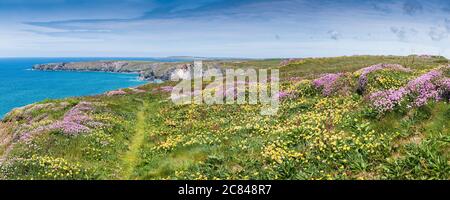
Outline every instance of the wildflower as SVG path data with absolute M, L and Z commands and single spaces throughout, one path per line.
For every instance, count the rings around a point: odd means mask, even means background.
M 419 107 L 426 104 L 428 100 L 433 99 L 437 101 L 440 100 L 440 95 L 438 89 L 438 85 L 434 84 L 435 79 L 440 77 L 442 76 L 442 72 L 438 70 L 433 70 L 411 81 L 407 84 L 407 88 L 409 92 L 410 93 L 415 97 L 413 102 L 412 103 L 413 106 L 415 106 Z
M 443 100 L 450 101 L 450 78 L 445 78 L 443 79 L 438 83 L 440 88 L 440 92 Z
M 313 81 L 313 84 L 316 89 L 322 89 L 322 94 L 325 96 L 329 96 L 336 90 L 335 85 L 336 81 L 344 74 L 342 73 L 339 73 L 335 74 L 327 74 Z
M 104 125 L 98 122 L 92 121 L 94 120 L 85 113 L 86 112 L 92 110 L 92 104 L 88 102 L 81 102 L 75 106 L 67 112 L 64 116 L 62 120 L 53 123 L 48 125 L 38 127 L 30 132 L 23 133 L 20 139 L 23 140 L 29 140 L 33 135 L 44 132 L 52 131 L 56 131 L 58 130 L 62 132 L 67 135 L 76 135 L 82 133 L 88 133 L 91 129 L 87 126 L 96 127 Z
M 381 113 L 393 110 L 395 106 L 400 105 L 401 101 L 402 101 L 404 96 L 407 94 L 407 90 L 404 88 L 402 88 L 398 90 L 391 90 L 381 91 L 370 94 L 369 99 L 374 107 Z
M 276 94 L 276 98 L 280 99 L 278 100 L 283 100 L 283 99 L 291 97 L 293 95 L 289 92 L 283 91 L 281 91 Z
M 106 93 L 107 96 L 111 96 L 122 95 L 127 94 L 125 91 L 121 90 L 116 90 L 114 91 L 110 91 Z
M 368 81 L 368 75 L 373 72 L 385 69 L 390 69 L 398 71 L 410 72 L 412 70 L 411 69 L 403 67 L 403 66 L 396 64 L 378 64 L 376 65 L 370 66 L 362 69 L 357 72 L 357 73 L 361 73 L 360 74 L 358 81 L 358 87 L 357 91 L 359 94 L 363 94 L 365 92 Z
M 384 112 L 388 111 L 393 110 L 395 106 L 400 105 L 404 97 L 408 97 L 412 100 L 408 107 L 419 107 L 424 105 L 430 100 L 440 101 L 443 97 L 448 99 L 448 88 L 449 83 L 448 78 L 442 78 L 443 75 L 441 70 L 435 69 L 416 78 L 410 81 L 409 81 L 407 85 L 396 90 L 389 90 L 377 92 L 373 93 L 369 95 L 369 99 L 373 107 L 377 109 L 380 112 Z

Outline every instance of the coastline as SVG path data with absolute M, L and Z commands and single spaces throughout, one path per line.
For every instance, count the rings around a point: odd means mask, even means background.
M 135 75 L 132 80 L 130 78 L 129 81 L 132 82 L 140 82 L 137 85 L 129 87 L 120 87 L 96 93 L 92 93 L 84 95 L 77 95 L 62 97 L 52 98 L 48 98 L 41 100 L 35 101 L 31 103 L 21 105 L 21 106 L 14 107 L 10 109 L 6 112 L 4 113 L 0 113 L 0 121 L 3 121 L 5 117 L 15 110 L 18 109 L 32 105 L 34 105 L 46 100 L 61 100 L 71 98 L 92 97 L 92 96 L 105 95 L 110 92 L 112 91 L 137 88 L 149 83 L 162 83 L 158 81 L 151 81 L 143 79 L 140 77 L 138 72 L 119 72 L 107 71 L 85 70 L 42 70 L 31 68 L 27 68 L 26 71 L 36 71 L 55 72 L 59 72 L 82 73 L 91 73 L 112 74 L 116 74 Z
M 188 62 L 175 62 L 133 61 L 90 61 L 86 62 L 64 62 L 56 63 L 38 64 L 33 66 L 33 70 L 48 71 L 57 71 L 98 72 L 128 73 L 135 74 L 139 74 L 139 79 L 151 81 L 159 79 L 164 81 L 170 79 L 170 74 L 177 69 L 183 68 L 191 64 Z

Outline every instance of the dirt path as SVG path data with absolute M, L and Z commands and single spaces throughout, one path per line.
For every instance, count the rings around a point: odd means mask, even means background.
M 124 170 L 121 178 L 126 180 L 133 179 L 133 172 L 139 160 L 139 156 L 140 150 L 144 142 L 146 133 L 150 131 L 150 126 L 146 123 L 146 119 L 154 112 L 148 112 L 152 106 L 148 102 L 142 101 L 144 106 L 138 111 L 136 121 L 135 128 L 135 132 L 133 136 L 130 141 L 129 149 L 124 155 L 122 159 L 123 166 L 124 166 L 123 170 Z

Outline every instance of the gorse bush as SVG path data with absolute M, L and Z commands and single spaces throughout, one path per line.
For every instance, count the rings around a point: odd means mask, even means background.
M 411 77 L 411 73 L 399 71 L 388 69 L 385 69 L 372 73 L 368 75 L 367 87 L 365 89 L 366 93 L 370 93 L 378 91 L 396 89 L 398 89 L 403 86 L 409 81 Z
M 391 81 L 395 84 L 398 77 L 385 77 L 383 76 L 373 77 L 373 74 L 379 71 L 393 71 L 406 72 L 410 72 L 411 70 L 400 65 L 396 64 L 379 64 L 371 66 L 359 70 L 355 72 L 355 74 L 358 78 L 358 85 L 357 92 L 360 94 L 364 94 L 369 89 L 369 93 L 371 88 L 366 88 L 368 84 L 371 83 L 372 87 L 376 86 L 377 85 L 385 85 L 390 84 L 386 81 Z M 398 83 L 396 84 L 400 84 L 402 83 Z

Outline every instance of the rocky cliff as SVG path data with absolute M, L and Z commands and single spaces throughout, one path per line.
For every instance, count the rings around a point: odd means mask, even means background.
M 158 79 L 165 81 L 170 79 L 172 74 L 176 72 L 182 71 L 187 72 L 189 68 L 193 66 L 193 64 L 189 62 L 159 62 L 137 61 L 96 61 L 94 62 L 82 62 L 60 63 L 40 64 L 33 67 L 34 70 L 59 71 L 91 71 L 106 72 L 129 73 L 138 73 L 140 79 L 144 80 L 153 81 Z M 216 64 L 212 63 L 205 63 L 204 66 L 206 68 L 220 68 Z
M 106 72 L 129 73 L 138 73 L 141 79 L 146 80 L 152 81 L 156 79 L 166 80 L 170 79 L 170 74 L 177 69 L 181 68 L 189 63 L 167 63 L 157 62 L 135 61 L 96 61 L 94 62 L 82 62 L 60 63 L 40 64 L 33 67 L 34 70 L 61 71 L 91 71 Z

